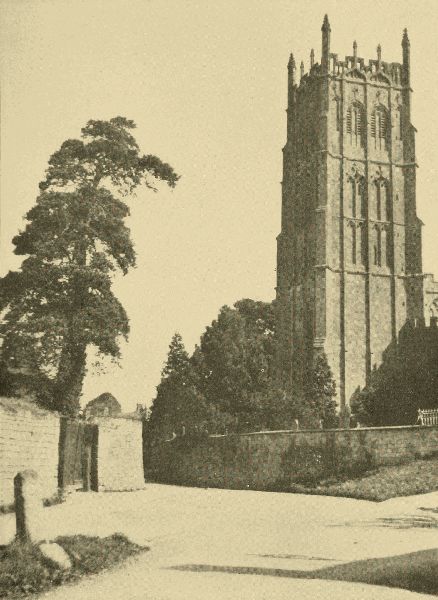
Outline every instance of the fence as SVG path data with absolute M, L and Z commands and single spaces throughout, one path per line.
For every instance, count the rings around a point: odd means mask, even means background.
M 423 426 L 427 426 L 438 425 L 438 409 L 418 409 L 418 418 L 417 423 Z

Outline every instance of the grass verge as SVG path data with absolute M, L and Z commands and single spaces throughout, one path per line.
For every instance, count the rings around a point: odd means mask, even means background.
M 358 477 L 342 481 L 326 480 L 313 485 L 291 484 L 286 491 L 298 493 L 326 495 L 331 496 L 339 496 L 376 501 L 383 501 L 390 498 L 420 494 L 431 492 L 438 490 L 438 456 L 433 458 L 417 460 L 407 464 L 382 467 Z
M 63 571 L 41 554 L 37 546 L 30 544 L 22 544 L 15 541 L 9 545 L 0 549 L 0 598 L 20 598 L 31 594 L 45 591 L 52 587 L 76 580 L 85 575 L 94 574 L 111 567 L 134 555 L 147 550 L 146 548 L 130 542 L 126 537 L 120 534 L 115 534 L 105 538 L 92 537 L 80 535 L 60 537 L 55 540 L 69 554 L 73 567 L 68 571 Z

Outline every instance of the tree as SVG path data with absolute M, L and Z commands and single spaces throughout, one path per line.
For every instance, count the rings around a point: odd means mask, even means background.
M 309 425 L 314 425 L 321 420 L 325 428 L 330 427 L 336 427 L 338 422 L 336 414 L 336 403 L 335 399 L 336 393 L 336 385 L 325 354 L 321 353 L 316 356 L 311 376 L 307 402 L 306 407 L 309 413 L 304 415 L 304 419 L 309 421 Z
M 351 403 L 352 409 L 360 422 L 369 425 L 381 426 L 390 425 L 411 425 L 416 423 L 419 409 L 432 409 L 438 407 L 438 329 L 434 327 L 416 326 L 408 322 L 399 333 L 398 340 L 385 350 L 381 364 L 373 369 L 366 387 L 357 393 Z
M 14 395 L 15 388 L 11 373 L 8 370 L 5 362 L 0 355 L 0 396 L 10 397 Z
M 69 414 L 77 413 L 86 366 L 87 347 L 92 346 L 102 355 L 107 355 L 116 360 L 120 357 L 119 338 L 128 336 L 129 324 L 126 312 L 111 290 L 113 274 L 117 271 L 126 274 L 135 263 L 135 253 L 125 219 L 129 214 L 129 208 L 122 198 L 133 193 L 140 184 L 155 190 L 151 182 L 155 179 L 174 187 L 178 178 L 171 166 L 152 155 L 142 155 L 131 131 L 136 125 L 121 116 L 107 121 L 90 120 L 82 130 L 81 139 L 69 139 L 51 156 L 45 178 L 39 185 L 40 193 L 35 204 L 26 215 L 26 228 L 13 239 L 16 255 L 27 255 L 18 271 L 9 273 L 0 280 L 0 310 L 5 310 L 0 332 L 4 336 L 3 357 L 9 366 L 23 368 L 31 373 L 30 379 L 39 401 L 48 407 Z
M 228 416 L 223 414 L 208 405 L 198 387 L 196 374 L 189 356 L 186 351 L 180 333 L 175 333 L 170 343 L 167 361 L 162 371 L 162 379 L 157 388 L 157 394 L 153 402 L 149 422 L 149 430 L 154 438 L 169 439 L 174 434 L 189 434 L 207 432 L 215 432 L 219 429 L 225 429 L 230 420 Z
M 274 340 L 275 318 L 272 304 L 248 299 L 244 299 L 235 303 L 233 308 L 226 306 L 222 307 L 217 318 L 207 327 L 191 360 L 197 373 L 200 389 L 208 404 L 233 417 L 239 430 L 244 430 L 268 427 L 270 419 L 266 406 L 270 406 L 273 415 L 278 414 L 273 405 L 275 398 L 280 406 L 283 402 L 283 395 L 272 389 L 272 377 L 274 354 Z

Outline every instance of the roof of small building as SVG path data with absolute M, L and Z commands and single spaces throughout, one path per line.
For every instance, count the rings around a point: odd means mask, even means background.
M 101 394 L 86 404 L 85 409 L 91 408 L 95 406 L 98 406 L 103 404 L 109 406 L 114 410 L 121 411 L 121 406 L 117 399 L 109 392 L 106 392 Z

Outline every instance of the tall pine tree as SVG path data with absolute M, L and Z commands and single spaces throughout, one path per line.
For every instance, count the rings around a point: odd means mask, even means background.
M 129 214 L 129 208 L 122 198 L 131 194 L 140 184 L 155 190 L 152 181 L 160 179 L 173 188 L 179 178 L 170 166 L 154 156 L 141 154 L 131 131 L 136 125 L 121 116 L 107 121 L 89 121 L 82 131 L 81 139 L 68 139 L 52 156 L 35 205 L 26 215 L 26 228 L 13 239 L 16 254 L 26 256 L 19 271 L 9 273 L 0 280 L 0 310 L 4 311 L 0 334 L 3 338 L 2 356 L 8 365 L 28 374 L 28 383 L 43 404 L 50 408 L 72 415 L 77 412 L 86 368 L 87 349 L 90 345 L 102 355 L 108 355 L 117 360 L 120 355 L 119 336 L 127 337 L 129 328 L 126 312 L 111 290 L 114 271 L 120 270 L 124 275 L 135 263 L 135 253 L 125 219 Z

